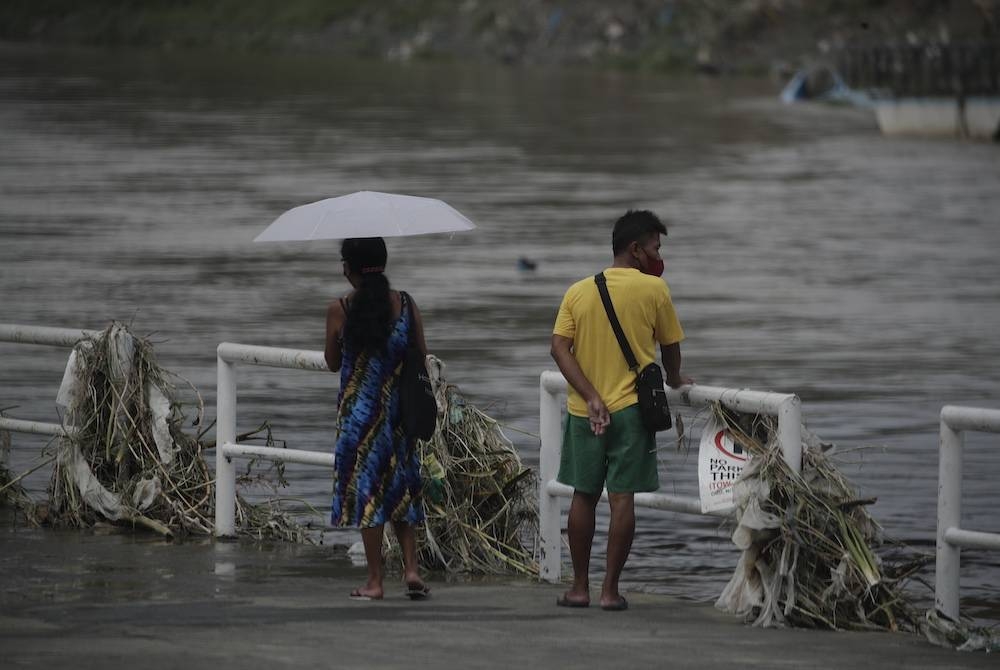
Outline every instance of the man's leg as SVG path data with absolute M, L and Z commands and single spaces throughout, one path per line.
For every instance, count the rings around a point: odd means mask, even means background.
M 609 493 L 610 515 L 607 546 L 607 561 L 606 574 L 601 593 L 600 601 L 601 607 L 618 605 L 622 599 L 619 589 L 619 578 L 630 552 L 635 530 L 634 493 Z
M 574 491 L 567 522 L 568 536 L 574 575 L 572 588 L 565 595 L 566 599 L 575 602 L 589 602 L 589 568 L 596 521 L 596 506 L 600 496 Z
M 655 435 L 644 428 L 638 408 L 635 404 L 614 414 L 612 420 L 613 433 L 608 437 L 608 472 L 606 482 L 609 493 L 610 517 L 608 533 L 607 563 L 605 580 L 601 592 L 600 602 L 603 609 L 625 609 L 627 604 L 619 591 L 619 578 L 630 553 L 635 530 L 634 491 L 654 491 L 659 487 Z

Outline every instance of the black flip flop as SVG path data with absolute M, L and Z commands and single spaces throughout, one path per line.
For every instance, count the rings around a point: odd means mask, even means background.
M 425 585 L 420 586 L 409 586 L 404 594 L 412 600 L 424 600 L 430 598 L 430 589 Z
M 572 608 L 585 608 L 589 607 L 589 601 L 581 601 L 571 600 L 564 595 L 558 598 L 556 602 L 557 606 Z
M 606 605 L 602 605 L 601 609 L 605 611 L 623 611 L 628 609 L 628 604 L 627 600 L 623 596 L 617 602 Z

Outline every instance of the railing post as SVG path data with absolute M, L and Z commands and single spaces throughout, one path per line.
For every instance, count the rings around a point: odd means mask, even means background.
M 546 373 L 543 372 L 540 381 L 540 435 L 541 441 L 539 465 L 539 525 L 540 545 L 539 576 L 540 580 L 555 583 L 561 580 L 561 507 L 559 498 L 551 495 L 547 492 L 547 483 L 557 477 L 561 450 L 560 413 L 559 394 L 548 389 L 545 382 Z
M 784 459 L 794 474 L 801 473 L 802 452 L 801 405 L 800 399 L 796 396 L 792 396 L 781 404 L 778 413 L 778 438 Z
M 961 514 L 963 448 L 963 433 L 948 425 L 943 408 L 940 423 L 940 438 L 937 537 L 936 541 L 935 604 L 936 608 L 953 619 L 958 620 L 959 615 L 960 563 L 960 548 L 946 540 L 945 535 L 950 528 L 960 528 Z
M 235 466 L 225 454 L 224 446 L 228 443 L 236 443 L 236 393 L 235 372 L 232 365 L 220 355 L 217 358 L 217 379 L 216 454 L 215 519 L 215 532 L 218 537 L 230 537 L 235 535 Z

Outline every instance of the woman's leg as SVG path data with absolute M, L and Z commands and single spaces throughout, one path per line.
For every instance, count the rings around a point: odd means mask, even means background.
M 417 555 L 416 537 L 414 527 L 405 521 L 393 522 L 393 527 L 402 552 L 404 567 L 404 579 L 408 588 L 412 590 L 424 589 L 425 585 L 420 576 Z
M 383 598 L 383 576 L 384 572 L 382 546 L 384 525 L 379 525 L 374 527 L 362 528 L 361 532 L 366 558 L 368 574 L 368 579 L 364 587 L 355 590 L 351 595 L 379 599 Z

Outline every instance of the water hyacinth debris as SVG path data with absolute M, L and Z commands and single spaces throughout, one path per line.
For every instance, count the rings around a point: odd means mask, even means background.
M 718 405 L 713 408 L 736 440 L 753 455 L 734 489 L 737 508 L 733 541 L 742 551 L 736 570 L 715 604 L 720 609 L 745 616 L 754 626 L 788 626 L 837 629 L 918 630 L 920 616 L 904 591 L 903 585 L 929 560 L 927 556 L 908 556 L 892 562 L 875 551 L 887 545 L 881 528 L 865 509 L 874 499 L 860 499 L 853 487 L 831 461 L 833 449 L 803 428 L 802 473 L 791 472 L 775 442 L 776 420 L 767 416 L 740 414 Z
M 184 430 L 188 418 L 176 382 L 187 386 L 195 407 L 194 426 L 202 426 L 203 405 L 198 391 L 158 365 L 150 340 L 134 335 L 125 324 L 113 323 L 97 336 L 80 341 L 73 349 L 56 402 L 64 408 L 63 421 L 67 436 L 49 444 L 47 460 L 54 462 L 48 502 L 36 505 L 23 496 L 7 498 L 33 523 L 83 528 L 102 523 L 145 528 L 171 538 L 188 534 L 211 534 L 214 529 L 214 477 L 202 455 L 206 445 L 199 441 L 200 436 Z M 237 513 L 242 533 L 259 537 L 301 539 L 302 531 L 279 509 L 250 505 L 237 496 Z M 274 443 L 266 424 L 259 431 L 269 443 Z
M 442 361 L 430 355 L 427 365 L 438 404 L 438 420 L 435 433 L 430 440 L 418 443 L 424 488 L 425 523 L 417 532 L 420 561 L 425 568 L 453 573 L 538 575 L 536 556 L 538 525 L 536 480 L 533 471 L 523 466 L 515 449 L 498 422 L 470 403 L 455 386 L 444 381 Z M 398 553 L 398 548 L 390 545 L 390 551 Z
M 198 391 L 157 364 L 151 342 L 134 335 L 126 325 L 115 323 L 95 337 L 81 341 L 72 351 L 58 396 L 68 437 L 51 441 L 38 468 L 54 462 L 48 501 L 36 505 L 19 486 L 21 475 L 0 470 L 0 500 L 14 505 L 31 523 L 84 528 L 100 523 L 145 528 L 168 537 L 214 533 L 214 477 L 203 454 L 216 443 L 204 438 L 203 407 Z M 442 362 L 430 357 L 440 415 L 436 435 L 420 444 L 427 520 L 419 535 L 422 562 L 431 569 L 482 574 L 536 574 L 537 517 L 533 473 L 522 465 L 514 447 L 497 422 L 471 404 L 441 377 Z M 315 530 L 284 509 L 278 493 L 286 484 L 283 463 L 252 460 L 237 480 L 242 491 L 265 489 L 266 501 L 250 505 L 242 494 L 236 497 L 237 532 L 253 538 L 313 542 Z M 258 436 L 268 446 L 277 446 L 267 424 L 237 437 L 242 443 Z M 198 435 L 184 429 L 187 424 L 201 428 Z M 0 433 L 1 447 L 11 438 L 8 433 Z M 188 418 L 185 408 L 194 406 L 194 417 Z M 193 398 L 185 406 L 181 395 Z

